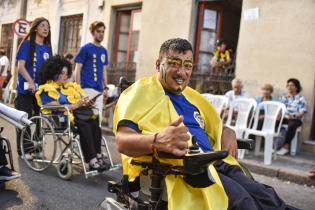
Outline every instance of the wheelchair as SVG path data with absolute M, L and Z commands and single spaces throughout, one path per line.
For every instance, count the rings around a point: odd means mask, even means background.
M 43 105 L 40 109 L 40 114 L 29 119 L 32 123 L 21 131 L 21 149 L 22 157 L 29 168 L 35 171 L 41 172 L 44 171 L 52 165 L 56 165 L 57 172 L 59 177 L 65 180 L 72 178 L 73 166 L 81 164 L 86 178 L 121 168 L 121 164 L 115 164 L 113 161 L 106 138 L 102 134 L 101 143 L 101 151 L 102 155 L 110 164 L 110 169 L 103 172 L 99 172 L 95 170 L 89 171 L 85 164 L 82 149 L 80 144 L 79 137 L 76 126 L 72 125 L 66 116 L 70 116 L 70 111 L 67 106 L 63 105 L 54 106 L 50 105 Z M 46 113 L 48 109 L 50 113 Z M 100 128 L 101 126 L 101 122 L 99 122 Z
M 13 163 L 13 158 L 12 154 L 11 145 L 8 139 L 2 136 L 1 133 L 3 132 L 4 128 L 5 127 L 0 127 L 0 146 L 2 147 L 4 154 L 4 156 L 8 158 L 9 166 L 11 170 L 11 171 L 15 171 Z M 4 188 L 4 183 L 7 181 L 1 181 L 0 179 L 0 189 L 3 188 Z M 19 174 L 18 176 L 20 176 Z
M 133 183 L 128 182 L 128 177 L 123 177 L 121 182 L 110 181 L 108 184 L 108 192 L 116 194 L 116 199 L 108 197 L 102 202 L 101 207 L 108 210 L 127 210 L 131 209 L 144 210 L 167 209 L 167 203 L 161 199 L 162 197 L 164 180 L 167 175 L 181 175 L 188 184 L 192 184 L 204 176 L 210 164 L 212 164 L 216 161 L 226 158 L 228 155 L 228 151 L 220 151 L 201 153 L 199 147 L 196 143 L 194 136 L 192 140 L 193 144 L 189 149 L 189 153 L 184 156 L 179 157 L 171 154 L 161 152 L 157 155 L 162 158 L 173 159 L 183 159 L 183 166 L 176 166 L 159 162 L 153 154 L 152 158 L 152 162 L 145 162 L 132 159 L 131 164 L 139 166 L 142 168 L 141 175 L 147 176 L 150 174 L 151 183 L 149 188 L 150 192 L 149 198 L 137 196 L 140 193 L 133 193 L 140 191 L 139 178 Z M 253 141 L 249 140 L 239 139 L 238 142 L 239 147 L 246 149 L 251 149 L 253 146 Z M 248 176 L 253 179 L 249 171 L 244 166 L 243 168 Z M 209 173 L 207 173 L 208 181 L 214 183 L 213 179 Z M 198 183 L 199 187 L 204 184 Z
M 150 193 L 149 197 L 145 196 L 139 196 L 140 186 L 140 181 L 139 177 L 132 183 L 128 182 L 128 177 L 124 176 L 120 182 L 116 182 L 112 181 L 108 182 L 108 192 L 116 194 L 116 199 L 107 196 L 101 204 L 101 208 L 109 210 L 127 210 L 131 209 L 144 210 L 167 209 L 167 202 L 162 200 L 163 189 L 164 180 L 167 175 L 181 175 L 187 183 L 192 182 L 189 177 L 193 176 L 195 180 L 197 176 L 205 173 L 208 169 L 209 165 L 228 156 L 228 151 L 220 151 L 201 153 L 194 136 L 192 139 L 192 146 L 189 147 L 189 151 L 187 155 L 180 157 L 165 153 L 158 153 L 158 157 L 170 159 L 182 159 L 184 164 L 181 166 L 176 166 L 168 164 L 160 163 L 154 155 L 152 157 L 152 162 L 146 162 L 135 160 L 131 160 L 131 165 L 136 165 L 141 167 L 141 176 L 150 176 L 150 188 L 149 186 Z M 238 148 L 245 149 L 253 149 L 254 141 L 250 139 L 237 139 Z M 119 83 L 120 93 L 131 85 L 133 83 L 121 76 Z M 240 163 L 239 163 L 246 175 L 252 179 L 254 179 L 250 172 Z M 214 179 L 209 176 L 209 180 L 211 181 Z

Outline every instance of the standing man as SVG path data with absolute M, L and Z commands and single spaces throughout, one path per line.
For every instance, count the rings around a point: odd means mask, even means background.
M 10 74 L 8 74 L 9 66 L 9 60 L 7 56 L 6 57 L 5 52 L 2 48 L 0 51 L 0 101 L 2 101 L 2 88 L 6 88 L 5 87 L 8 82 L 10 78 Z
M 107 51 L 101 44 L 104 38 L 105 24 L 100 21 L 96 21 L 91 24 L 89 28 L 91 33 L 93 37 L 93 42 L 87 44 L 81 47 L 80 51 L 75 58 L 76 65 L 75 72 L 75 82 L 81 85 L 84 90 L 86 91 L 87 95 L 91 98 L 95 96 L 100 93 L 102 93 L 107 84 L 106 65 L 108 65 L 108 58 Z M 103 105 L 103 95 L 102 95 L 96 99 L 96 106 L 102 113 Z

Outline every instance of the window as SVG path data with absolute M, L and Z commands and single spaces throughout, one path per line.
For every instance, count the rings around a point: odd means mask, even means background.
M 223 9 L 221 6 L 214 3 L 207 4 L 203 1 L 199 6 L 198 26 L 197 30 L 196 39 L 196 48 L 195 59 L 199 65 L 209 64 L 215 50 L 216 39 L 220 37 L 221 35 L 222 21 Z
M 10 57 L 11 59 L 12 55 L 13 40 L 14 34 L 12 28 L 13 28 L 13 24 L 11 23 L 9 24 L 4 24 L 2 25 L 1 34 L 1 42 L 0 47 L 6 51 L 6 54 L 9 59 Z
M 83 16 L 81 13 L 80 15 L 76 15 L 68 16 L 61 17 L 60 29 L 59 46 L 58 50 L 59 49 L 58 53 L 62 55 L 69 53 L 76 54 L 79 49 L 81 43 L 82 29 L 82 22 Z
M 141 10 L 130 10 L 126 11 L 118 11 L 117 16 L 114 46 L 114 53 L 113 57 L 114 63 L 136 63 L 138 58 L 138 43 L 141 25 L 140 26 L 141 18 Z

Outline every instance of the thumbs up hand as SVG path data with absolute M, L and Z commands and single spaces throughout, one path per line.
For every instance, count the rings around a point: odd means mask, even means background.
M 157 150 L 157 151 L 171 153 L 177 156 L 182 156 L 186 154 L 188 146 L 189 135 L 187 134 L 188 130 L 185 126 L 181 125 L 183 122 L 183 116 L 180 116 L 161 132 L 157 135 L 156 141 L 154 145 Z

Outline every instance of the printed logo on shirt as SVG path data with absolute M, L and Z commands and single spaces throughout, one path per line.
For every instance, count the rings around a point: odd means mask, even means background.
M 47 60 L 49 57 L 49 55 L 46 51 L 43 55 L 44 60 Z
M 102 63 L 105 63 L 105 54 L 103 54 L 102 53 L 101 58 Z
M 203 129 L 205 128 L 205 123 L 199 112 L 195 111 L 194 114 L 194 119 L 198 122 L 199 126 Z

